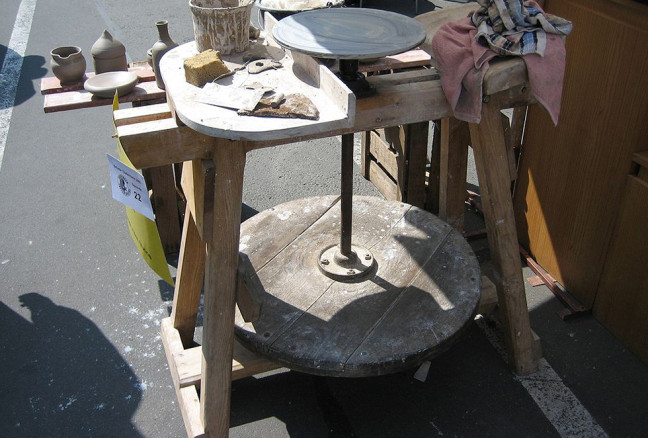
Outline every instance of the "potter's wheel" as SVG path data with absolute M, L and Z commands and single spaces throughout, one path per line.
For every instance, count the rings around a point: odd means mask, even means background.
M 397 13 L 372 9 L 340 8 L 332 8 L 302 12 L 283 19 L 273 28 L 273 37 L 278 44 L 287 49 L 320 58 L 338 59 L 341 79 L 358 98 L 371 96 L 375 92 L 358 70 L 359 60 L 378 58 L 403 52 L 415 47 L 426 39 L 426 31 L 418 21 Z
M 274 27 L 273 34 L 274 39 L 285 48 L 321 58 L 356 60 L 375 58 L 396 54 L 414 48 L 426 38 L 425 29 L 418 21 L 400 14 L 380 10 L 359 8 L 331 8 L 303 12 L 284 18 Z

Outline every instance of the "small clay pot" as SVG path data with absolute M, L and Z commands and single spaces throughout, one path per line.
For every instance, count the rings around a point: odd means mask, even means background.
M 120 41 L 116 39 L 105 29 L 102 35 L 93 45 L 91 49 L 91 53 L 93 57 L 95 73 L 98 74 L 113 71 L 128 71 L 125 46 Z
M 65 46 L 53 49 L 50 53 L 51 54 L 50 67 L 54 76 L 58 78 L 62 85 L 72 84 L 81 82 L 84 76 L 86 68 L 86 61 L 82 54 L 81 48 L 74 46 Z

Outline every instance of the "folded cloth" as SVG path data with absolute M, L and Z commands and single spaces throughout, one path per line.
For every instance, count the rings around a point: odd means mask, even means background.
M 522 4 L 521 0 L 478 0 L 481 7 L 470 16 L 458 21 L 446 23 L 437 31 L 432 42 L 432 50 L 440 71 L 442 87 L 457 119 L 479 124 L 481 119 L 482 83 L 491 59 L 499 55 L 515 55 L 522 56 L 527 66 L 530 88 L 537 100 L 546 108 L 555 124 L 558 120 L 564 75 L 565 57 L 566 52 L 560 35 L 565 35 L 571 31 L 571 23 L 563 19 L 543 13 L 538 4 L 530 0 Z

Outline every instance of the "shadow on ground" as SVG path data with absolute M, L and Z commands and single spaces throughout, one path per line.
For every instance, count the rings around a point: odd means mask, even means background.
M 57 305 L 41 293 L 29 293 L 20 296 L 21 305 L 31 311 L 31 322 L 0 302 L 0 371 L 2 375 L 2 390 L 0 394 L 0 410 L 3 414 L 0 423 L 0 437 L 59 437 L 102 436 L 137 437 L 141 436 L 130 421 L 142 397 L 141 382 L 119 353 L 93 322 L 75 310 Z

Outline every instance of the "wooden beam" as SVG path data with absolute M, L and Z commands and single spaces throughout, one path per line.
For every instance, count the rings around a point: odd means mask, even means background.
M 463 231 L 464 213 L 465 208 L 468 149 L 470 142 L 470 134 L 467 123 L 453 118 L 446 118 L 441 120 L 440 165 L 439 188 L 439 217 L 461 232 Z
M 229 428 L 231 379 L 232 371 L 231 364 L 234 339 L 234 322 L 239 245 L 243 178 L 245 163 L 245 144 L 231 141 L 226 147 L 215 138 L 213 142 L 213 160 L 215 168 L 215 191 L 213 207 L 213 237 L 207 244 L 207 257 L 205 271 L 204 313 L 203 328 L 201 396 L 200 400 L 201 411 L 205 432 L 209 437 L 228 437 Z
M 506 336 L 513 368 L 520 375 L 532 373 L 537 369 L 537 362 L 534 356 L 533 342 L 523 280 L 519 249 L 510 189 L 510 181 L 507 155 L 499 110 L 501 102 L 493 98 L 489 103 L 485 103 L 482 108 L 481 124 L 470 124 L 471 142 L 473 147 L 482 198 L 488 238 L 492 259 L 498 275 L 496 282 L 498 288 L 499 304 L 506 322 Z
M 170 318 L 172 327 L 178 331 L 183 345 L 187 348 L 193 345 L 193 340 L 197 319 L 197 314 L 202 291 L 206 256 L 204 243 L 200 238 L 191 212 L 188 206 L 186 208 L 176 280 L 173 300 L 172 311 Z
M 211 142 L 210 137 L 201 134 L 187 127 L 179 127 L 173 118 L 164 119 L 130 125 L 121 126 L 117 128 L 117 134 L 126 153 L 133 164 L 137 168 L 146 168 L 203 158 L 209 158 L 211 151 Z

